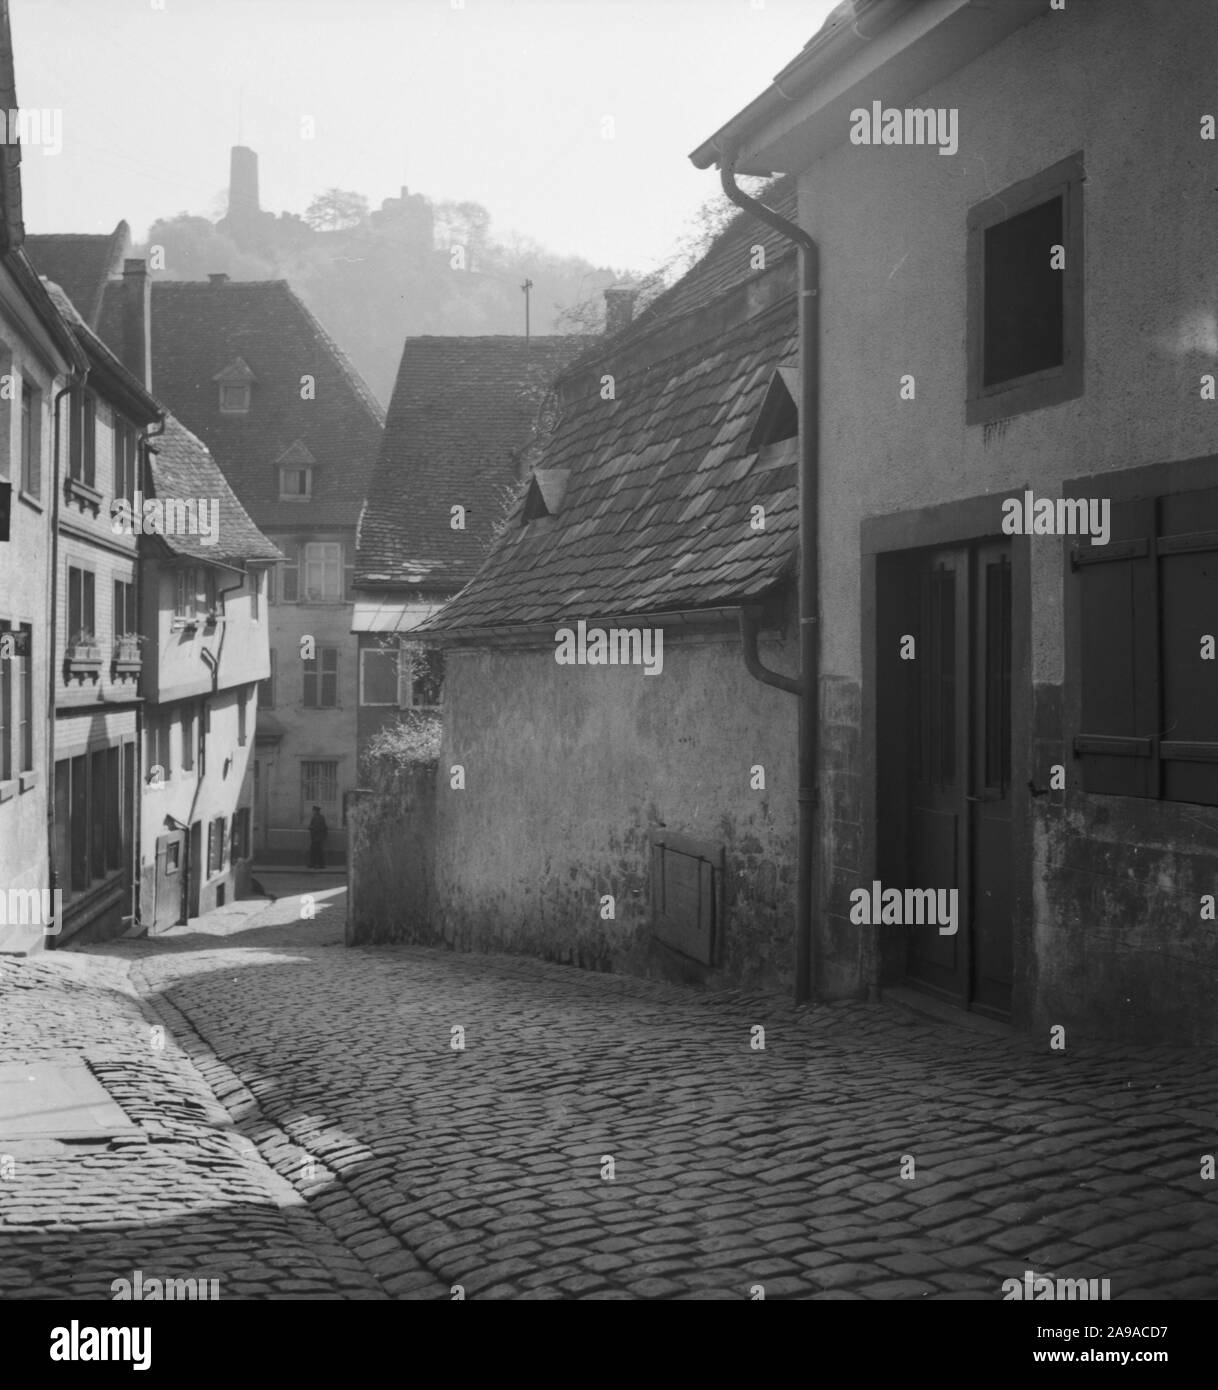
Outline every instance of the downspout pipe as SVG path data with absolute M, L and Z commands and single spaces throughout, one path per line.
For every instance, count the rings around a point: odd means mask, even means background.
M 60 407 L 64 397 L 83 389 L 89 373 L 87 365 L 67 376 L 65 385 L 56 394 L 52 403 L 53 431 L 51 467 L 52 483 L 50 540 L 50 570 L 47 660 L 48 664 L 46 765 L 48 782 L 47 797 L 48 885 L 52 893 L 51 902 L 61 901 L 54 895 L 60 884 L 60 867 L 56 861 L 56 795 L 55 784 L 56 704 L 59 670 L 56 664 L 59 536 L 60 522 L 62 433 Z M 64 924 L 62 908 L 56 923 L 56 945 L 62 935 Z M 69 885 L 71 881 L 71 864 L 66 867 Z
M 799 327 L 801 382 L 799 409 L 799 681 L 762 668 L 756 649 L 756 617 L 741 611 L 741 629 L 746 667 L 755 678 L 798 695 L 798 849 L 795 1002 L 807 1003 L 812 996 L 814 978 L 815 820 L 819 794 L 819 661 L 820 613 L 818 523 L 820 509 L 819 444 L 820 352 L 819 249 L 814 239 L 804 230 L 744 192 L 735 181 L 736 152 L 724 150 L 720 163 L 721 185 L 728 200 L 800 247 Z
M 132 842 L 130 863 L 131 879 L 131 911 L 129 919 L 125 919 L 132 930 L 147 929 L 141 920 L 142 907 L 141 896 L 143 810 L 143 757 L 145 722 L 144 718 L 145 700 L 141 698 L 135 709 L 135 746 L 134 769 Z M 164 417 L 137 435 L 137 466 L 140 492 L 146 496 L 150 494 L 149 479 L 148 442 L 162 434 L 165 428 L 165 421 Z M 144 626 L 144 577 L 146 556 L 141 554 L 137 543 L 135 570 L 136 608 L 137 628 Z M 145 683 L 141 668 L 140 685 Z

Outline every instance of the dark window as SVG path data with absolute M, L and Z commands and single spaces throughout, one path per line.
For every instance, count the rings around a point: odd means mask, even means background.
M 138 484 L 137 455 L 137 434 L 133 424 L 118 416 L 115 428 L 115 471 L 114 494 L 115 498 L 123 498 L 133 504 Z
M 246 689 L 242 687 L 237 694 L 238 746 L 244 747 L 247 742 L 247 694 Z
M 120 772 L 121 748 L 116 746 L 106 750 L 105 826 L 106 856 L 106 867 L 110 870 L 121 869 L 123 862 L 123 829 Z
M 13 659 L 16 664 L 14 672 L 14 688 L 18 701 L 15 723 L 17 746 L 18 770 L 24 772 L 34 771 L 34 735 L 35 713 L 33 671 L 32 626 L 26 623 L 18 629 L 18 640 L 17 653 Z
M 275 704 L 276 686 L 276 653 L 273 649 L 269 651 L 270 673 L 268 677 L 258 683 L 258 708 L 273 708 Z
M 21 404 L 21 489 L 32 497 L 39 497 L 41 485 L 40 456 L 41 392 L 23 381 Z
M 225 841 L 225 817 L 218 817 L 209 822 L 207 855 L 208 871 L 209 876 L 217 874 L 223 869 Z
M 1218 660 L 1206 658 L 1208 637 L 1218 641 L 1218 487 L 1163 497 L 1111 502 L 1111 533 L 1107 545 L 1079 544 L 1070 556 L 1078 588 L 1080 712 L 1074 751 L 1081 761 L 1084 790 L 1218 806 Z
M 230 856 L 230 861 L 235 861 L 248 858 L 250 853 L 250 810 L 246 807 L 241 807 L 236 811 L 232 822 Z
M 1079 153 L 976 205 L 968 213 L 967 422 L 982 423 L 1060 403 L 1083 394 L 1083 164 Z
M 114 593 L 114 608 L 113 619 L 115 636 L 138 635 L 138 628 L 136 610 L 136 588 L 133 582 L 115 580 L 113 585 Z
M 90 865 L 92 878 L 104 878 L 106 871 L 106 824 L 108 808 L 107 783 L 107 750 L 98 750 L 91 755 L 90 818 Z
M 306 708 L 329 708 L 337 706 L 338 649 L 334 647 L 318 647 L 315 658 L 303 662 L 303 702 Z
M 78 390 L 72 397 L 72 424 L 70 450 L 70 473 L 73 478 L 91 487 L 95 485 L 96 443 L 96 400 L 92 393 Z
M 286 557 L 279 568 L 281 577 L 280 592 L 281 601 L 285 603 L 294 603 L 298 601 L 299 583 L 299 552 L 296 542 L 286 541 L 279 546 Z
M 68 567 L 68 643 L 95 641 L 95 575 L 90 571 Z
M 5 650 L 0 650 L 0 781 L 7 781 L 13 777 L 12 743 L 13 711 L 14 660 Z M 8 622 L 0 621 L 0 642 L 12 637 Z
M 990 386 L 1061 365 L 1063 358 L 1063 273 L 1052 266 L 1052 248 L 1063 243 L 1063 199 L 1059 197 L 986 229 L 984 251 L 983 384 Z

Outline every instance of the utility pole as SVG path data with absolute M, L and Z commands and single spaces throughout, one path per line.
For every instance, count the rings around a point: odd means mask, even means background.
M 526 279 L 520 287 L 525 296 L 526 346 L 529 342 L 530 336 L 530 292 L 533 287 L 533 281 L 529 278 Z

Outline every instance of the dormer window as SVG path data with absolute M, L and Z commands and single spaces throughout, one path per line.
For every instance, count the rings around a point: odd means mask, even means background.
M 521 524 L 526 525 L 533 521 L 554 516 L 559 512 L 568 486 L 570 473 L 569 469 L 534 470 L 527 490 L 521 516 Z
M 799 427 L 798 400 L 800 391 L 798 370 L 792 366 L 779 366 L 773 374 L 746 447 L 746 452 L 764 451 L 770 447 L 797 439 Z
M 246 414 L 250 409 L 253 383 L 256 379 L 252 371 L 242 358 L 238 357 L 212 378 L 218 387 L 220 412 L 227 414 Z
M 308 501 L 312 496 L 315 461 L 309 450 L 298 440 L 276 461 L 279 501 Z

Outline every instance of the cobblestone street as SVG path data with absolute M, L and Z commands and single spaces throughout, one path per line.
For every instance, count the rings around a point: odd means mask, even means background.
M 937 1024 L 892 1005 L 796 1008 L 779 998 L 707 994 L 521 959 L 398 947 L 347 949 L 342 945 L 343 889 L 333 877 L 266 875 L 275 904 L 240 903 L 168 936 L 0 961 L 0 1037 L 8 1062 L 83 1057 L 142 1133 L 107 1145 L 25 1144 L 0 1186 L 2 1296 L 111 1298 L 110 1282 L 133 1274 L 220 1279 L 220 1297 L 448 1298 L 459 1283 L 469 1298 L 744 1298 L 881 1299 L 1000 1298 L 1002 1281 L 1025 1273 L 1111 1280 L 1112 1297 L 1218 1298 L 1218 1184 L 1201 1179 L 1202 1155 L 1215 1152 L 1214 1057 L 1201 1051 L 1114 1049 L 1071 1037 L 1060 1054 L 1044 1040 Z M 298 920 L 303 888 L 318 895 L 315 920 Z

